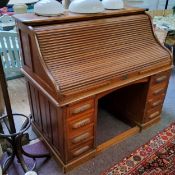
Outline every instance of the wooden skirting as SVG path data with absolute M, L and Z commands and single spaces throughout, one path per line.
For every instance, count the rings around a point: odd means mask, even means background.
M 131 136 L 135 135 L 136 134 L 140 131 L 140 128 L 137 126 L 134 127 L 122 133 L 107 141 L 98 146 L 97 145 L 96 154 L 98 154 L 107 149 L 113 145 L 118 144 L 120 142 L 121 142 L 126 139 L 130 137 Z
M 160 121 L 161 117 L 160 119 L 160 116 L 157 116 L 157 117 L 146 123 L 141 125 L 141 129 L 145 129 L 156 123 Z

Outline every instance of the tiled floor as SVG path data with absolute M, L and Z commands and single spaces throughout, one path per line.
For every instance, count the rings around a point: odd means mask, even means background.
M 100 172 L 102 172 L 110 167 L 114 164 L 121 160 L 128 155 L 137 148 L 145 143 L 154 136 L 158 132 L 169 125 L 171 123 L 175 120 L 175 68 L 172 72 L 172 75 L 170 81 L 166 98 L 164 105 L 162 114 L 162 118 L 160 122 L 147 129 L 146 129 L 132 137 L 108 149 L 97 156 L 93 159 L 76 168 L 67 174 L 70 175 L 99 175 Z M 25 83 L 24 79 L 16 79 L 18 80 L 13 80 L 8 82 L 12 105 L 15 112 L 19 112 L 27 114 L 31 113 L 30 112 L 28 104 L 27 95 L 24 82 Z M 40 169 L 39 174 L 43 175 L 48 175 L 48 170 L 46 174 L 45 171 L 48 167 L 52 166 L 49 173 L 51 175 L 63 175 L 61 169 L 53 159 L 52 159 L 47 163 Z M 18 92 L 16 91 L 18 88 Z

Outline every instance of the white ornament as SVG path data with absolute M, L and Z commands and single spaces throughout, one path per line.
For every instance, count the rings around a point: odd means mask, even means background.
M 55 0 L 42 0 L 38 2 L 34 5 L 34 13 L 35 13 L 39 15 L 46 16 L 56 16 L 64 13 L 64 8 L 62 4 Z
M 103 12 L 104 10 L 104 8 L 102 2 L 99 0 L 73 0 L 70 5 L 69 7 L 69 11 L 77 13 L 96 13 Z

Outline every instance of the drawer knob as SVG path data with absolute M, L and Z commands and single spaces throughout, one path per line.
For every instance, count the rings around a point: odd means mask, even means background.
M 84 126 L 89 124 L 91 122 L 90 118 L 87 118 L 82 120 L 78 122 L 77 122 L 72 125 L 72 129 L 77 129 Z
M 167 76 L 166 75 L 156 78 L 155 82 L 158 83 L 160 83 L 166 80 L 167 78 Z
M 157 95 L 163 92 L 164 92 L 165 89 L 163 88 L 161 88 L 156 90 L 152 93 L 155 95 Z
M 87 132 L 83 134 L 74 138 L 72 141 L 73 144 L 80 142 L 84 140 L 85 140 L 90 137 L 90 133 L 88 132 Z
M 83 153 L 89 149 L 91 147 L 88 145 L 86 146 L 85 146 L 81 148 L 73 153 L 74 156 L 77 156 Z
M 73 110 L 72 113 L 74 115 L 85 111 L 91 108 L 92 107 L 91 104 L 86 104 L 82 106 Z
M 160 113 L 161 112 L 157 111 L 155 112 L 148 116 L 150 117 L 147 118 L 151 119 L 159 115 Z
M 162 100 L 159 100 L 153 103 L 152 104 L 152 105 L 150 106 L 155 107 L 161 104 L 162 102 Z

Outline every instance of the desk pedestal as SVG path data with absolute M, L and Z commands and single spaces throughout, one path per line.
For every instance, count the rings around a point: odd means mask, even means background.
M 28 89 L 30 96 L 30 100 L 34 119 L 33 124 L 34 129 L 41 135 L 56 158 L 62 165 L 65 171 L 67 171 L 87 160 L 93 157 L 105 149 L 139 132 L 144 128 L 148 127 L 156 122 L 160 120 L 160 116 L 167 88 L 170 72 L 171 71 L 167 70 L 153 75 L 134 82 L 121 88 L 116 88 L 84 99 L 77 102 L 60 107 L 55 106 L 50 100 L 29 81 L 28 82 Z M 99 145 L 96 143 L 97 137 L 97 128 L 100 108 L 110 112 L 111 114 L 130 126 L 130 129 L 128 129 Z

